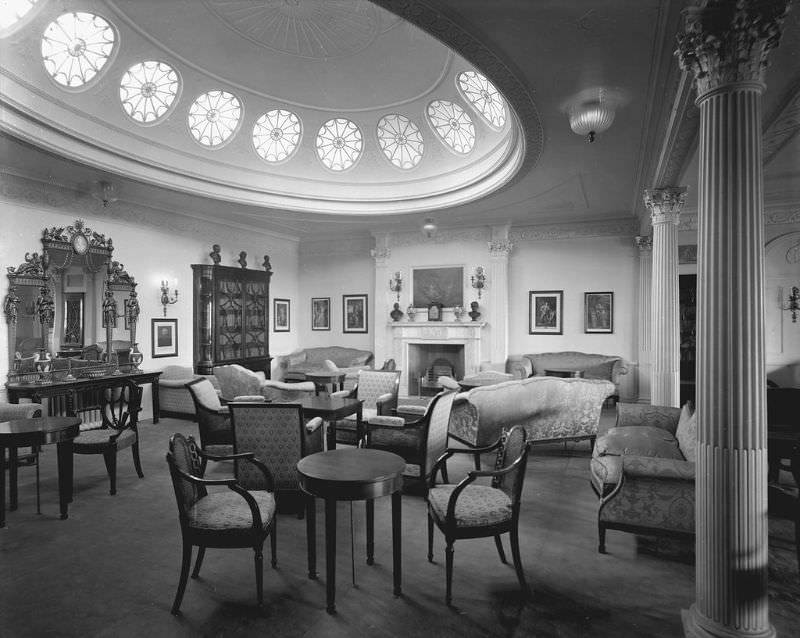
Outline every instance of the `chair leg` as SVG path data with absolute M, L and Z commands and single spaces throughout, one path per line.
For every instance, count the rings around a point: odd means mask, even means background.
M 526 597 L 530 595 L 530 590 L 525 580 L 524 571 L 522 566 L 519 545 L 518 527 L 515 525 L 510 531 L 510 538 L 512 554 L 514 565 L 522 593 Z M 495 538 L 499 540 L 499 536 Z
M 182 560 L 180 576 L 178 587 L 171 611 L 172 615 L 177 615 L 182 601 L 188 579 L 191 561 L 192 545 L 184 537 L 182 552 Z
M 598 548 L 598 552 L 602 554 L 606 553 L 605 541 L 606 539 L 606 527 L 602 522 L 598 522 L 599 543 Z
M 445 601 L 448 606 L 450 606 L 452 602 L 452 584 L 453 566 L 454 550 L 453 545 L 454 541 L 452 539 L 448 539 L 446 549 L 446 594 Z
M 263 542 L 253 547 L 255 555 L 254 558 L 256 575 L 257 597 L 257 602 L 258 606 L 262 606 L 263 602 Z
M 106 467 L 110 482 L 110 495 L 116 495 L 116 450 L 112 449 L 112 450 L 104 452 L 103 455 Z
M 272 527 L 270 533 L 271 564 L 273 569 L 277 568 L 277 556 L 276 552 L 277 546 L 277 534 L 276 536 L 277 519 L 273 517 Z
M 502 540 L 499 534 L 494 536 L 495 543 L 500 559 L 503 564 L 507 564 L 507 561 L 502 543 Z
M 36 500 L 37 514 L 41 514 L 40 503 L 40 473 L 39 460 L 40 448 L 31 448 L 36 450 L 35 454 L 36 476 Z
M 433 562 L 433 522 L 432 518 L 429 513 L 427 518 L 428 528 L 428 550 L 427 557 L 429 562 Z
M 201 567 L 204 559 L 205 551 L 205 547 L 201 545 L 198 549 L 198 553 L 195 562 L 195 566 L 191 576 L 194 579 L 198 578 Z
M 139 445 L 138 440 L 132 444 L 132 453 L 135 469 L 139 478 L 144 478 L 140 460 L 139 449 Z

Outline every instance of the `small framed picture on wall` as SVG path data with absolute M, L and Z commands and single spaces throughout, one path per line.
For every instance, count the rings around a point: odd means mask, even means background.
M 584 305 L 585 333 L 613 333 L 613 292 L 584 292 Z
M 151 319 L 152 358 L 173 357 L 178 355 L 177 329 L 178 319 Z
M 281 299 L 275 298 L 273 305 L 273 332 L 290 332 L 290 300 L 286 299 Z
M 330 322 L 330 297 L 319 298 L 311 298 L 311 330 L 327 331 L 331 329 Z
M 357 295 L 343 295 L 343 333 L 368 333 L 368 294 L 359 294 Z
M 539 335 L 556 334 L 563 334 L 563 290 L 529 291 L 529 334 Z

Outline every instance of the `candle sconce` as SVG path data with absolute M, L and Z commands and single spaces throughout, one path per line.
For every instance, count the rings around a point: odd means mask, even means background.
M 483 288 L 484 289 L 486 282 L 486 276 L 485 269 L 481 266 L 477 266 L 475 269 L 475 274 L 471 276 L 471 283 L 472 287 L 478 291 L 478 298 L 480 299 Z
M 163 316 L 166 317 L 167 311 L 167 306 L 177 303 L 178 299 L 178 292 L 179 291 L 175 290 L 173 299 L 169 297 L 169 286 L 167 280 L 161 280 L 161 296 L 160 300 L 163 307 Z
M 800 288 L 797 286 L 793 286 L 786 305 L 782 305 L 782 309 L 791 312 L 792 322 L 796 324 L 798 313 L 800 310 Z
M 400 293 L 402 289 L 402 277 L 400 271 L 395 271 L 393 278 L 389 282 L 389 287 L 392 292 L 396 293 L 397 297 L 398 303 L 400 299 Z

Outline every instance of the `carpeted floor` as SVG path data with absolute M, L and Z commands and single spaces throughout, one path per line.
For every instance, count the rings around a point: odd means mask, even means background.
M 141 424 L 144 479 L 137 479 L 128 450 L 119 457 L 117 496 L 110 496 L 102 458 L 76 455 L 74 499 L 68 521 L 59 521 L 54 447 L 46 447 L 41 460 L 43 513 L 36 515 L 33 468 L 21 468 L 20 509 L 7 515 L 7 528 L 0 531 L 0 635 L 7 638 L 51 636 L 246 636 L 253 635 L 321 637 L 354 636 L 398 637 L 429 636 L 468 638 L 494 636 L 630 636 L 671 637 L 683 635 L 679 613 L 694 601 L 692 544 L 610 531 L 607 556 L 596 553 L 596 500 L 588 484 L 588 443 L 536 447 L 529 461 L 523 501 L 520 542 L 526 575 L 535 595 L 527 603 L 519 596 L 513 566 L 501 564 L 490 538 L 455 543 L 454 608 L 444 606 L 444 543 L 438 532 L 435 538 L 436 564 L 426 562 L 426 511 L 421 496 L 403 497 L 403 597 L 392 597 L 389 498 L 376 502 L 376 565 L 364 563 L 364 507 L 360 502 L 353 505 L 357 586 L 351 583 L 349 504 L 341 503 L 338 510 L 337 615 L 325 613 L 323 510 L 318 502 L 317 539 L 320 580 L 309 581 L 306 568 L 305 522 L 288 513 L 278 516 L 278 570 L 264 563 L 265 605 L 256 608 L 252 550 L 208 550 L 199 580 L 189 580 L 180 618 L 169 614 L 180 566 L 180 539 L 176 507 L 165 461 L 168 438 L 175 431 L 196 435 L 196 424 L 165 418 L 158 424 Z M 790 521 L 770 516 L 770 614 L 779 635 L 793 635 L 800 620 L 800 584 Z M 209 468 L 213 476 L 225 476 L 231 468 L 220 463 Z

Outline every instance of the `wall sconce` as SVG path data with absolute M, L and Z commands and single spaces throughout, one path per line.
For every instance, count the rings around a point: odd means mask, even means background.
M 800 288 L 797 286 L 793 286 L 787 301 L 787 305 L 781 307 L 782 309 L 791 312 L 792 322 L 797 323 L 797 316 L 800 311 Z
M 477 289 L 478 293 L 478 297 L 480 300 L 481 296 L 482 290 L 485 286 L 486 276 L 484 268 L 481 266 L 477 266 L 475 269 L 475 274 L 470 277 L 471 283 L 473 288 Z
M 427 218 L 424 223 L 422 227 L 422 231 L 426 238 L 431 239 L 435 234 L 437 230 L 437 226 L 432 218 Z
M 175 304 L 178 300 L 178 293 L 177 288 L 174 293 L 174 297 L 170 300 L 169 293 L 169 288 L 167 280 L 161 280 L 161 296 L 160 300 L 163 307 L 163 316 L 166 317 L 168 305 Z
M 389 282 L 389 287 L 392 292 L 396 293 L 397 297 L 398 303 L 400 299 L 400 293 L 402 289 L 402 277 L 400 271 L 395 271 L 393 278 Z

